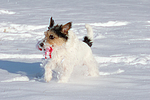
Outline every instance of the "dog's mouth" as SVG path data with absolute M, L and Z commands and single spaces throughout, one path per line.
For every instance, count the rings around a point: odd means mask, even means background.
M 37 49 L 41 51 L 43 50 L 43 49 L 41 45 L 40 41 L 39 41 L 36 46 Z
M 38 50 L 43 51 L 44 51 L 44 53 L 45 59 L 50 58 L 52 58 L 52 53 L 54 45 L 51 45 L 45 48 L 44 45 L 43 41 L 42 43 L 38 42 L 36 47 L 37 47 Z
M 53 48 L 54 46 L 55 45 L 51 45 L 45 46 L 45 43 L 44 43 L 40 41 L 39 41 L 36 46 L 38 50 L 42 51 L 46 51 L 49 47 Z

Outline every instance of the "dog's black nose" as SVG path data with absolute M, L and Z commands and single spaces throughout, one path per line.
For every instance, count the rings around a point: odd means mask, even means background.
M 44 43 L 42 43 L 38 44 L 42 47 L 44 46 Z

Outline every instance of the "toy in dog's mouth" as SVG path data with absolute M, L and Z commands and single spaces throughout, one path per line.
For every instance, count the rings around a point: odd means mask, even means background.
M 52 47 L 48 47 L 47 49 L 46 47 L 45 54 L 45 59 L 47 59 L 47 55 L 51 58 L 52 58 L 52 54 L 51 56 L 53 50 Z
M 53 48 L 52 47 L 54 46 L 50 46 L 45 49 L 43 49 L 41 45 L 40 46 L 38 42 L 37 48 L 41 51 L 43 50 L 44 52 L 45 59 L 49 58 L 47 57 L 52 58 L 52 54 Z
M 47 57 L 52 58 L 52 51 L 53 51 L 52 47 L 46 47 L 48 48 L 44 49 L 44 53 L 45 59 L 49 58 Z M 39 50 L 42 51 L 42 48 L 38 47 Z

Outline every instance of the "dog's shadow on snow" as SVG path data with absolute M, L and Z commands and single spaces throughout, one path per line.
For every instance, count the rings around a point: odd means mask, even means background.
M 24 75 L 30 78 L 30 79 L 37 78 L 41 78 L 42 77 L 44 72 L 43 70 L 44 69 L 40 67 L 40 62 L 38 63 L 28 63 L 18 62 L 6 61 L 0 60 L 0 69 L 6 70 L 7 71 L 11 73 Z

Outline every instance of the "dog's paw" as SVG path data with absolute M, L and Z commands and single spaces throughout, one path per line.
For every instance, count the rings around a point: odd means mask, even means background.
M 46 82 L 48 82 L 52 79 L 52 75 L 51 75 L 47 73 L 46 72 L 44 78 Z
M 53 78 L 51 77 L 44 77 L 45 81 L 48 82 Z

